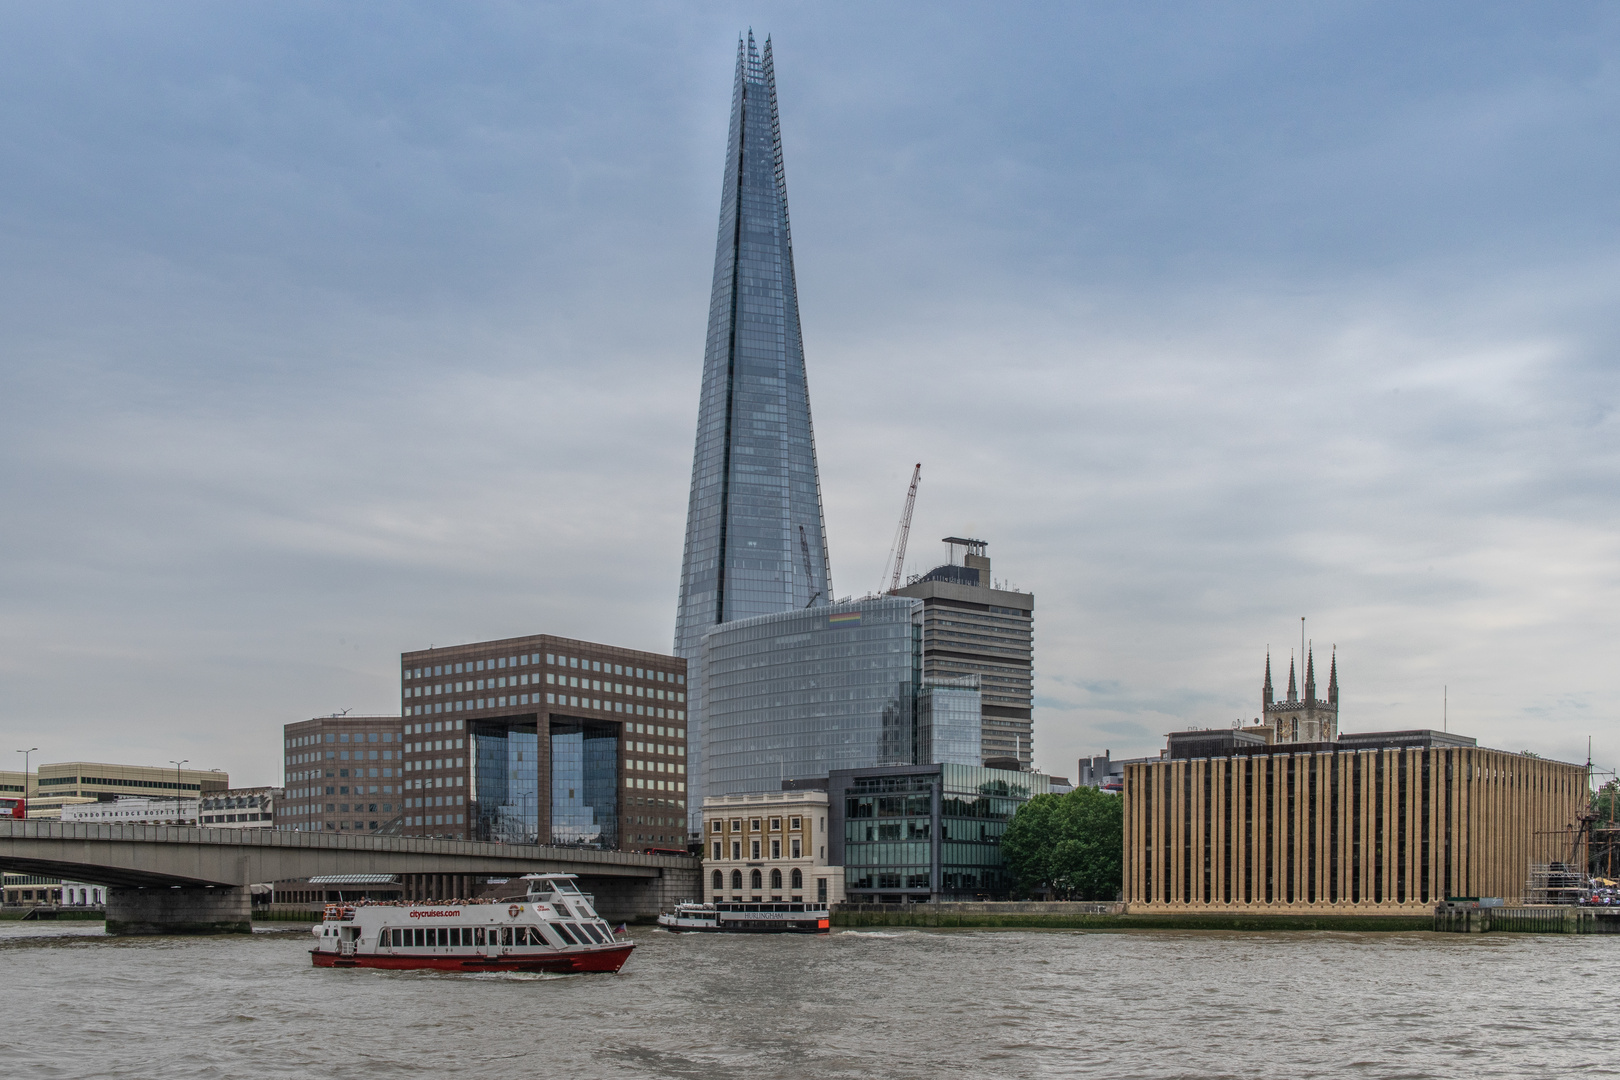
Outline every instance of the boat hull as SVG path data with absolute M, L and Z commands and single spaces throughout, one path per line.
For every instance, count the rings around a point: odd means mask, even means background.
M 359 953 L 347 955 L 316 949 L 311 951 L 313 966 L 323 968 L 369 968 L 389 970 L 433 970 L 455 972 L 511 972 L 568 974 L 581 973 L 617 973 L 622 967 L 636 946 L 627 944 L 621 946 L 580 952 L 525 955 L 506 955 L 496 958 L 477 956 L 455 956 Z

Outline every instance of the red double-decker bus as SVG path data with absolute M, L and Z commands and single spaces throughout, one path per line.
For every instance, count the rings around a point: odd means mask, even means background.
M 21 798 L 0 797 L 0 818 L 26 819 L 26 801 Z

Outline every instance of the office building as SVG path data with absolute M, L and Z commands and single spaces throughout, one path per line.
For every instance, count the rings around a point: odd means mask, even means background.
M 201 794 L 226 790 L 230 786 L 228 774 L 218 770 L 200 770 L 158 766 L 138 766 L 76 761 L 40 765 L 35 782 L 38 796 L 42 801 L 54 798 L 111 801 L 120 797 L 176 797 L 196 799 Z
M 1094 788 L 1108 793 L 1117 794 L 1123 792 L 1125 768 L 1132 764 L 1155 761 L 1163 755 L 1156 755 L 1131 758 L 1113 759 L 1110 751 L 1105 749 L 1104 755 L 1078 759 L 1077 786 Z
M 1478 747 L 1472 738 L 1425 730 L 1340 735 L 1334 741 L 1268 743 L 1264 734 L 1238 729 L 1174 733 L 1164 758 L 1126 765 L 1124 778 L 1125 896 L 1132 911 L 1335 911 L 1421 914 L 1451 895 L 1522 898 L 1531 866 L 1568 859 L 1589 792 L 1586 767 Z
M 276 807 L 285 793 L 283 788 L 265 787 L 231 789 L 203 797 L 198 808 L 199 822 L 202 826 L 245 829 L 274 829 Z
M 677 657 L 545 635 L 538 635 L 405 653 L 402 657 L 403 761 L 403 835 L 504 842 L 566 844 L 625 849 L 686 846 L 688 798 L 687 717 L 687 664 Z
M 1023 770 L 1032 767 L 1032 700 L 1033 594 L 999 586 L 992 578 L 986 541 L 948 536 L 948 562 L 910 580 L 895 595 L 918 598 L 923 602 L 922 645 L 922 677 L 934 680 L 976 676 L 980 685 L 982 718 L 981 762 L 1015 759 Z M 957 548 L 963 549 L 961 563 L 956 562 Z
M 150 797 L 121 797 L 107 801 L 92 801 L 63 805 L 60 809 L 59 819 L 64 823 L 80 823 L 193 826 L 199 825 L 198 798 Z
M 1006 899 L 1014 886 L 1001 855 L 1000 839 L 1018 806 L 1036 794 L 1049 794 L 1047 778 L 1039 773 L 950 764 L 931 764 L 835 771 L 828 777 L 830 862 L 843 867 L 845 896 L 849 902 L 895 903 L 937 900 Z
M 758 902 L 843 902 L 843 867 L 828 864 L 828 799 L 826 790 L 800 789 L 709 797 L 703 803 L 705 899 L 709 901 Z
M 277 808 L 274 827 L 280 830 L 365 833 L 399 832 L 402 815 L 403 758 L 402 717 L 390 715 L 335 715 L 287 724 L 284 728 L 284 793 Z
M 779 790 L 784 781 L 824 777 L 832 770 L 915 762 L 917 730 L 919 603 L 905 598 L 881 597 L 736 620 L 716 626 L 705 636 L 701 656 L 709 696 L 707 786 L 713 796 Z
M 694 800 L 700 800 L 706 739 L 704 693 L 698 661 L 704 635 L 715 625 L 827 602 L 833 597 L 801 335 L 770 41 L 760 54 L 751 33 L 738 49 L 727 147 L 675 634 L 675 653 L 691 662 L 689 727 Z M 701 825 L 701 801 L 691 802 L 691 829 Z
M 969 675 L 955 678 L 923 678 L 917 699 L 915 751 L 912 756 L 912 763 L 982 765 L 982 705 L 978 675 Z
M 21 771 L 0 770 L 0 797 L 14 798 L 25 797 L 32 799 L 37 793 L 37 774 L 33 772 L 25 773 Z

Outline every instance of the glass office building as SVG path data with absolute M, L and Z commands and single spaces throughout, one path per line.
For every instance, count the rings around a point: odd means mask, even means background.
M 549 724 L 549 755 L 542 757 L 540 739 L 534 725 L 511 727 L 492 724 L 474 726 L 471 733 L 472 838 L 507 843 L 543 843 L 616 847 L 618 843 L 618 733 L 612 725 L 562 721 Z M 549 793 L 549 831 L 542 837 L 541 802 Z M 543 768 L 550 781 L 546 786 L 539 782 Z
M 706 736 L 705 690 L 697 663 L 704 635 L 715 625 L 828 602 L 832 594 L 798 310 L 770 41 L 760 53 L 751 34 L 738 47 L 675 635 L 675 654 L 690 661 L 687 724 L 690 759 L 692 828 L 699 827 Z
M 846 899 L 851 902 L 898 902 L 938 900 L 1006 899 L 1013 885 L 1002 858 L 1000 839 L 1018 806 L 1034 795 L 1050 793 L 1046 775 L 960 764 L 936 764 L 835 771 L 828 777 L 830 862 L 844 866 Z
M 782 781 L 825 777 L 833 770 L 912 762 L 916 751 L 916 705 L 920 656 L 920 603 L 907 598 L 884 597 L 758 617 L 719 625 L 705 636 L 701 660 L 708 689 L 707 790 L 714 796 L 779 789 Z
M 925 679 L 918 695 L 915 751 L 911 759 L 917 763 L 941 763 L 978 766 L 981 762 L 981 699 L 978 677 L 972 675 L 958 678 Z

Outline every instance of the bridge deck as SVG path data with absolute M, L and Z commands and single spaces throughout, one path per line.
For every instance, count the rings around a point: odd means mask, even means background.
M 515 876 L 526 872 L 566 872 L 594 878 L 653 879 L 672 871 L 693 874 L 699 865 L 697 858 L 539 845 L 530 846 L 383 836 L 165 826 L 0 820 L 0 869 L 121 887 L 165 887 L 175 885 L 234 885 L 298 879 L 320 874 L 490 874 Z

